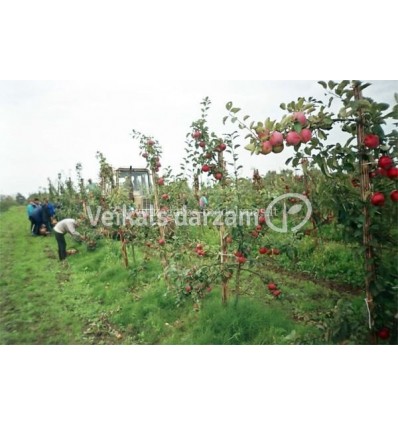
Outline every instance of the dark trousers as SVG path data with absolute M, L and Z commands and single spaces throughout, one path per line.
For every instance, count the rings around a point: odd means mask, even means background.
M 40 235 L 40 229 L 42 222 L 41 220 L 37 220 L 34 218 L 32 218 L 33 224 L 33 233 L 37 235 Z
M 35 223 L 32 217 L 29 217 L 29 220 L 31 224 L 30 231 L 31 229 L 31 233 L 35 233 L 34 232 Z
M 54 232 L 54 233 L 58 246 L 59 260 L 63 261 L 67 256 L 66 251 L 66 243 L 64 234 L 59 233 L 55 231 Z

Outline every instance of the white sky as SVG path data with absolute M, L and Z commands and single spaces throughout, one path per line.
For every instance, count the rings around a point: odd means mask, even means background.
M 395 23 L 394 13 L 383 13 L 382 20 L 375 21 L 377 10 L 361 8 L 358 29 L 336 26 L 336 22 L 350 22 L 349 16 L 358 16 L 358 7 L 339 0 L 324 13 L 317 2 L 310 0 L 304 3 L 287 1 L 260 6 L 261 2 L 250 0 L 244 3 L 231 0 L 228 4 L 204 0 L 199 4 L 173 0 L 168 2 L 150 1 L 137 3 L 115 0 L 111 6 L 106 2 L 70 1 L 67 8 L 46 0 L 33 2 L 14 0 L 0 9 L 0 128 L 0 194 L 13 194 L 20 192 L 25 195 L 47 185 L 47 177 L 55 180 L 59 172 L 74 178 L 76 162 L 82 162 L 84 178 L 97 178 L 98 168 L 95 152 L 100 150 L 114 167 L 144 164 L 130 135 L 132 128 L 158 138 L 164 149 L 163 166 L 171 166 L 178 172 L 182 157 L 185 137 L 191 123 L 200 117 L 200 101 L 208 95 L 212 102 L 209 117 L 210 128 L 220 134 L 229 129 L 222 124 L 226 102 L 231 100 L 255 120 L 263 120 L 268 116 L 279 118 L 282 114 L 278 104 L 306 96 L 323 97 L 323 91 L 316 80 L 360 79 L 366 81 L 380 79 L 365 94 L 380 101 L 393 102 L 393 92 L 398 90 L 397 82 L 382 81 L 396 78 L 392 58 Z M 283 167 L 291 148 L 278 155 L 252 156 L 242 148 L 240 152 L 244 175 L 250 175 L 254 166 L 262 172 Z M 384 39 L 373 37 L 375 33 L 382 34 Z
M 0 193 L 13 194 L 20 192 L 25 195 L 47 186 L 47 177 L 55 181 L 59 172 L 75 179 L 75 164 L 80 161 L 83 166 L 83 177 L 96 179 L 98 174 L 98 162 L 95 156 L 97 150 L 101 151 L 114 167 L 127 166 L 141 167 L 146 165 L 144 159 L 140 158 L 137 143 L 131 137 L 132 128 L 158 139 L 163 147 L 162 165 L 172 167 L 177 175 L 184 154 L 185 136 L 192 122 L 200 117 L 200 103 L 206 95 L 213 101 L 208 116 L 210 129 L 220 134 L 237 129 L 237 126 L 223 126 L 222 119 L 227 113 L 224 105 L 230 100 L 255 120 L 263 121 L 267 117 L 280 118 L 284 112 L 278 108 L 280 103 L 295 100 L 300 96 L 324 98 L 324 90 L 314 80 L 256 81 L 251 80 L 235 81 L 204 81 L 139 80 L 135 81 L 0 81 L 0 124 L 1 144 Z M 243 148 L 245 133 L 241 132 L 240 162 L 243 166 L 242 175 L 250 176 L 254 167 L 262 173 L 283 168 L 285 160 L 293 154 L 293 148 L 287 148 L 280 154 L 253 156 Z M 393 103 L 393 93 L 398 91 L 398 81 L 374 81 L 373 86 L 364 93 L 380 101 Z

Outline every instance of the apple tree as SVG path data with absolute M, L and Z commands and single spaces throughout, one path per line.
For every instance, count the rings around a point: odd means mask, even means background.
M 396 164 L 398 148 L 398 133 L 396 129 L 398 116 L 398 104 L 392 106 L 363 96 L 363 92 L 370 84 L 345 80 L 338 83 L 332 81 L 319 83 L 327 92 L 328 98 L 327 102 L 311 98 L 302 98 L 280 106 L 285 113 L 280 120 L 267 119 L 263 122 L 249 122 L 250 115 L 240 116 L 240 110 L 230 102 L 225 106 L 229 112 L 224 121 L 230 120 L 237 123 L 240 129 L 245 130 L 248 143 L 245 148 L 256 154 L 266 155 L 279 152 L 288 146 L 294 150 L 294 155 L 285 163 L 297 167 L 304 160 L 309 160 L 321 170 L 324 175 L 331 179 L 342 176 L 347 176 L 358 190 L 357 196 L 342 201 L 341 208 L 345 213 L 340 215 L 343 224 L 349 224 L 349 237 L 358 244 L 365 263 L 364 280 L 365 299 L 373 341 L 378 339 L 391 341 L 397 339 L 397 294 L 396 281 L 398 274 L 396 259 L 398 242 L 397 221 L 397 188 L 398 170 Z M 339 126 L 342 134 L 338 136 L 331 135 Z M 335 143 L 328 140 L 337 137 L 341 140 Z M 397 104 L 398 95 L 394 95 Z

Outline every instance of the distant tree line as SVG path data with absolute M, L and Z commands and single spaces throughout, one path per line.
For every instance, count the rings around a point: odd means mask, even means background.
M 0 195 L 0 212 L 4 212 L 8 210 L 11 207 L 25 204 L 27 200 L 26 199 L 22 194 L 18 193 L 17 194 L 16 196 L 4 195 Z

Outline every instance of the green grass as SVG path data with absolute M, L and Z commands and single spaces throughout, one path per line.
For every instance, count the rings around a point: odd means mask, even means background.
M 7 344 L 271 344 L 325 344 L 325 326 L 334 319 L 335 335 L 350 338 L 340 329 L 344 314 L 336 317 L 331 313 L 342 296 L 348 304 L 357 302 L 357 297 L 344 296 L 313 281 L 300 279 L 289 273 L 282 274 L 268 270 L 266 275 L 280 286 L 284 295 L 277 300 L 267 291 L 265 280 L 242 270 L 241 293 L 238 302 L 234 302 L 234 282 L 230 282 L 231 302 L 222 306 L 220 290 L 217 286 L 202 300 L 199 310 L 188 296 L 184 303 L 177 303 L 177 296 L 172 281 L 167 286 L 163 279 L 163 269 L 155 254 L 151 260 L 145 262 L 140 251 L 136 249 L 136 264 L 132 264 L 131 255 L 129 269 L 123 266 L 119 241 L 101 240 L 96 251 L 90 252 L 67 236 L 68 248 L 75 247 L 81 252 L 69 258 L 67 269 L 58 261 L 56 240 L 52 237 L 32 237 L 28 230 L 28 221 L 23 207 L 14 207 L 0 215 L 0 242 L 1 258 L 0 281 L 0 344 Z M 217 244 L 217 233 L 209 229 L 195 229 L 191 240 Z M 350 314 L 350 329 L 357 331 L 354 319 L 362 314 L 363 305 L 357 303 Z

